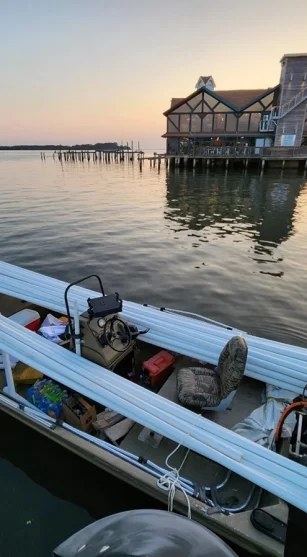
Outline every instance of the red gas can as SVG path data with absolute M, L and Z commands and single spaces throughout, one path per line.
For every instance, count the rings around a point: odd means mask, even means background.
M 144 374 L 146 374 L 149 380 L 150 385 L 154 388 L 159 387 L 164 383 L 170 374 L 173 365 L 175 361 L 175 357 L 171 354 L 163 350 L 148 360 L 143 363 L 143 368 Z

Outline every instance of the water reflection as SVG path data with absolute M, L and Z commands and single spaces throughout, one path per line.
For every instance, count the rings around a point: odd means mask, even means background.
M 175 233 L 175 237 L 179 238 L 181 232 L 188 232 L 188 236 L 192 238 L 192 246 L 197 247 L 200 242 L 207 242 L 231 236 L 234 243 L 246 240 L 252 241 L 254 260 L 261 264 L 266 262 L 266 257 L 270 257 L 270 262 L 276 247 L 290 237 L 294 230 L 294 217 L 297 200 L 303 186 L 296 177 L 280 180 L 272 174 L 263 177 L 244 173 L 192 172 L 187 169 L 183 172 L 177 171 L 167 173 L 166 182 L 166 207 L 164 215 L 170 229 Z

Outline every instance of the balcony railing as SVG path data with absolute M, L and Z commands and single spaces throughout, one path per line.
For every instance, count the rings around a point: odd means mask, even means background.
M 259 125 L 259 131 L 262 132 L 267 132 L 274 131 L 275 129 L 276 124 L 274 120 L 274 115 L 272 114 L 269 119 L 265 120 L 262 120 Z
M 187 145 L 186 148 L 182 147 L 179 152 L 168 153 L 171 157 L 194 158 L 216 158 L 233 159 L 258 158 L 287 159 L 291 158 L 300 159 L 307 159 L 307 146 L 293 147 L 262 147 L 258 146 L 232 147 L 228 146 L 220 147 L 195 146 L 195 148 L 190 148 Z

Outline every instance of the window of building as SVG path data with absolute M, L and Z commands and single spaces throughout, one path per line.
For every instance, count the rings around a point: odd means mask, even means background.
M 201 130 L 201 119 L 199 115 L 197 114 L 193 114 L 191 117 L 191 132 L 200 132 Z
M 204 95 L 204 100 L 210 109 L 214 109 L 213 108 L 218 102 L 218 100 L 206 93 Z
M 174 110 L 174 113 L 190 113 L 191 111 L 191 110 L 190 106 L 186 103 L 184 103 L 184 104 L 180 106 Z
M 198 111 L 201 111 L 202 105 L 202 93 L 200 93 L 188 101 L 189 106 L 190 106 L 193 111 L 197 108 L 200 103 L 200 110 Z
M 180 117 L 180 132 L 184 132 L 185 133 L 190 131 L 190 115 L 184 114 L 183 113 Z
M 224 114 L 214 114 L 214 122 L 213 131 L 216 132 L 224 132 L 225 128 L 226 120 L 226 115 Z
M 264 109 L 263 105 L 259 102 L 257 102 L 252 105 L 244 110 L 246 112 L 252 112 L 263 111 Z
M 213 116 L 212 114 L 206 114 L 203 120 L 202 129 L 203 134 L 204 133 L 210 133 L 212 132 Z
M 245 132 L 249 130 L 249 117 L 250 117 L 249 113 L 244 113 L 239 117 L 238 122 L 238 131 L 241 132 Z
M 229 107 L 224 104 L 220 102 L 214 107 L 214 111 L 217 112 L 227 112 L 232 111 Z
M 238 120 L 235 114 L 231 113 L 232 114 L 227 114 L 226 127 L 226 131 L 228 132 L 232 132 L 232 133 L 236 132 L 237 128 L 237 120 Z
M 271 93 L 265 97 L 261 99 L 262 104 L 266 107 L 264 108 L 266 108 L 272 105 L 274 100 L 274 96 L 275 92 L 273 92 Z
M 262 115 L 261 113 L 251 113 L 250 116 L 250 124 L 249 131 L 254 132 L 259 130 L 259 125 Z
M 171 133 L 174 133 L 179 131 L 179 115 L 169 115 L 167 119 L 167 131 Z

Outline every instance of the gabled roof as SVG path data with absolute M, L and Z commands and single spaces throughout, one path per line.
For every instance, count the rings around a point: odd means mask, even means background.
M 203 91 L 210 95 L 218 101 L 222 102 L 236 112 L 240 112 L 252 104 L 256 102 L 270 93 L 275 92 L 279 85 L 272 88 L 262 89 L 238 90 L 234 90 L 212 91 L 203 86 L 185 98 L 173 98 L 171 102 L 171 108 L 164 112 L 165 115 L 187 102 Z

